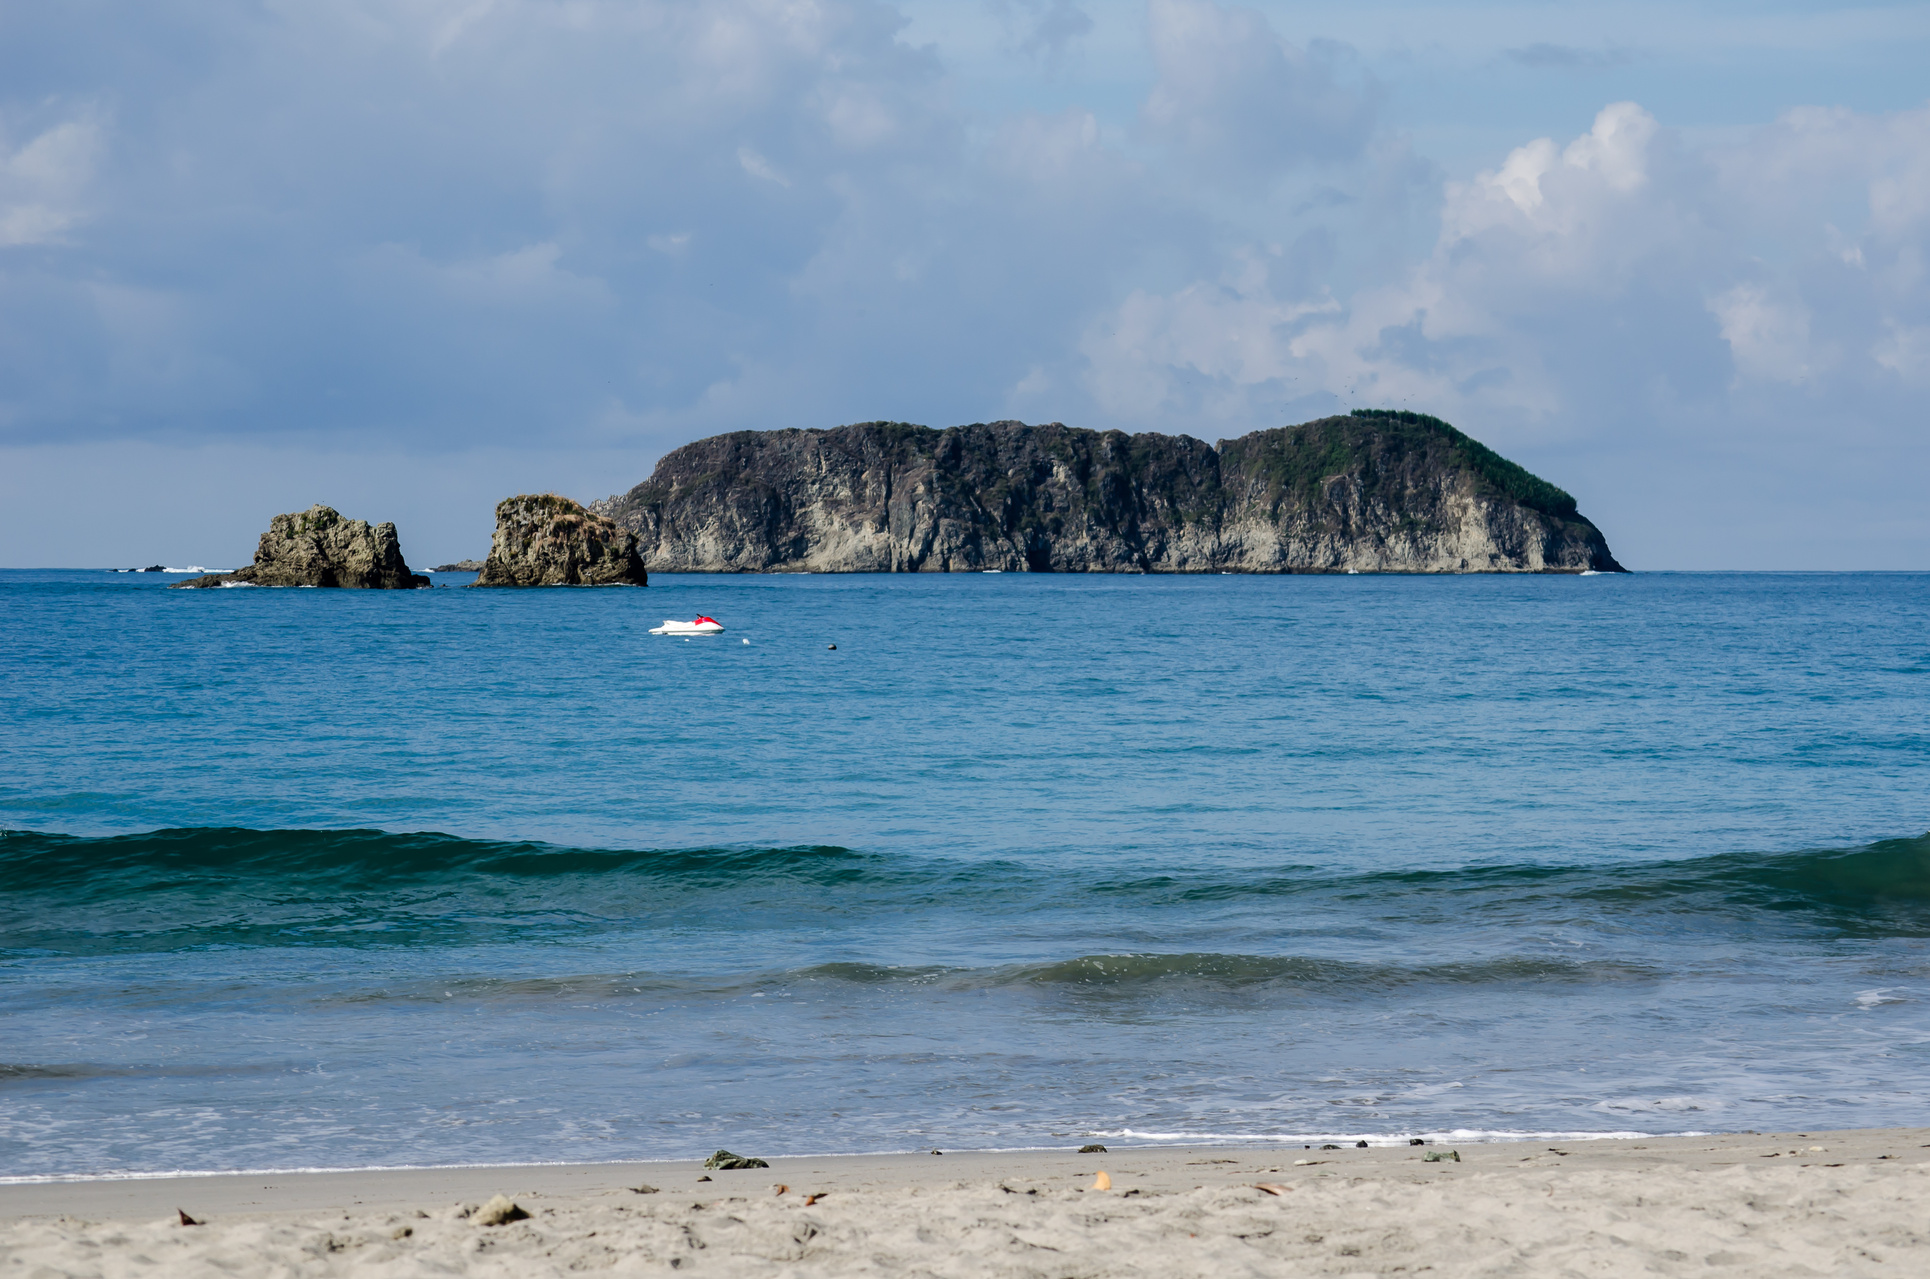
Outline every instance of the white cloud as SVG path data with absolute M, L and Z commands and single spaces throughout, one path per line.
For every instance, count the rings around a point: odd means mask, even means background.
M 1188 168 L 1234 187 L 1262 184 L 1295 164 L 1352 159 L 1364 149 L 1376 119 L 1377 95 L 1369 87 L 1344 84 L 1341 72 L 1347 51 L 1331 43 L 1302 48 L 1279 37 L 1263 14 L 1247 8 L 1222 6 L 1209 0 L 1150 0 L 1147 23 L 1159 77 L 1141 109 L 1146 133 L 1170 149 Z
M 0 131 L 0 247 L 61 243 L 86 214 L 84 199 L 104 142 L 100 126 L 88 118 L 63 122 L 38 134 L 16 150 L 8 150 L 4 133 Z
M 612 397 L 637 421 L 713 421 L 709 388 L 755 367 L 812 363 L 813 325 L 798 317 L 797 284 L 856 208 L 884 210 L 956 155 L 960 123 L 943 103 L 937 59 L 898 40 L 901 17 L 877 0 L 416 0 L 250 10 L 109 0 L 89 10 L 41 12 L 39 37 L 63 48 L 74 101 L 102 92 L 116 105 L 113 155 L 92 117 L 46 122 L 47 101 L 0 98 L 0 122 L 40 119 L 37 132 L 0 141 L 0 238 L 15 246 L 64 244 L 64 255 L 0 258 L 0 434 L 15 440 L 191 430 L 221 434 L 367 432 L 457 443 L 526 436 L 534 421 L 566 441 L 606 420 Z M 181 370 L 247 368 L 258 402 L 235 402 L 228 376 L 210 398 L 147 395 L 90 369 L 149 366 L 147 330 L 102 322 L 101 288 L 175 298 L 200 358 L 174 361 Z
M 767 159 L 751 147 L 738 147 L 737 158 L 745 172 L 757 178 L 771 182 L 783 187 L 790 187 L 790 181 L 777 172 Z
M 999 19 L 1004 29 L 1002 43 L 1008 50 L 1021 56 L 1041 60 L 1050 70 L 1061 66 L 1075 44 L 1094 31 L 1094 20 L 1072 0 L 987 0 L 987 5 Z
M 1626 458 L 1625 495 L 1699 451 L 1716 458 L 1787 446 L 1786 474 L 1820 484 L 1807 449 L 1826 435 L 1863 440 L 1888 478 L 1930 462 L 1913 407 L 1930 377 L 1930 112 L 1796 108 L 1757 128 L 1698 132 L 1624 101 L 1547 138 L 1526 127 L 1491 144 L 1502 99 L 1464 130 L 1453 177 L 1385 120 L 1420 96 L 1391 78 L 1425 54 L 1373 55 L 1387 91 L 1348 47 L 1318 39 L 1333 11 L 1181 1 L 1017 0 L 928 11 L 920 30 L 966 34 L 928 45 L 888 0 L 351 0 L 332 5 L 208 6 L 181 0 L 99 0 L 91 6 L 33 6 L 0 59 L 0 446 L 171 437 L 453 450 L 537 441 L 561 454 L 630 442 L 639 474 L 659 450 L 713 431 L 887 417 L 942 423 L 1011 415 L 1221 436 L 1362 403 L 1438 412 L 1524 459 Z M 998 94 L 968 93 L 959 51 L 975 38 Z M 1490 39 L 1481 75 L 1515 74 Z M 1481 97 L 1465 80 L 1441 101 Z
M 1681 238 L 1686 230 L 1669 210 L 1648 200 L 1658 123 L 1637 104 L 1622 102 L 1603 108 L 1588 132 L 1563 147 L 1544 137 L 1515 149 L 1496 170 L 1483 172 L 1466 183 L 1447 183 L 1437 263 L 1476 244 L 1491 241 L 1498 254 L 1526 254 L 1539 279 L 1585 281 L 1628 269 L 1633 262 Z
M 1136 290 L 1104 321 L 1105 327 L 1088 332 L 1081 346 L 1091 364 L 1090 385 L 1095 398 L 1113 417 L 1134 422 L 1157 422 L 1178 413 L 1236 422 L 1251 414 L 1241 389 L 1274 383 L 1289 399 L 1296 393 L 1290 384 L 1305 376 L 1311 381 L 1322 371 L 1295 343 L 1311 321 L 1334 315 L 1340 309 L 1330 299 L 1284 300 L 1272 289 L 1274 254 L 1251 252 L 1240 255 L 1220 279 L 1192 284 L 1168 296 Z
M 476 23 L 489 15 L 495 6 L 495 0 L 469 0 L 456 6 L 453 11 L 441 14 L 434 25 L 429 47 L 432 55 L 440 55 L 459 40 Z
M 1878 341 L 1873 351 L 1876 362 L 1910 386 L 1919 387 L 1930 385 L 1930 325 L 1906 325 L 1891 321 L 1886 336 Z
M 601 280 L 585 278 L 560 266 L 562 248 L 553 241 L 543 241 L 508 251 L 429 268 L 445 291 L 465 305 L 483 304 L 515 308 L 534 303 L 563 306 L 572 309 L 610 305 L 611 298 Z
M 1688 151 L 1636 103 L 1605 106 L 1588 131 L 1564 146 L 1544 137 L 1515 148 L 1496 168 L 1445 186 L 1439 235 L 1432 254 L 1398 281 L 1341 299 L 1282 293 L 1267 283 L 1199 282 L 1161 296 L 1137 293 L 1086 333 L 1096 386 L 1114 382 L 1121 360 L 1135 363 L 1141 421 L 1172 399 L 1164 390 L 1202 376 L 1222 383 L 1229 421 L 1292 392 L 1323 391 L 1337 403 L 1407 403 L 1499 422 L 1514 439 L 1560 418 L 1564 432 L 1710 405 L 1732 384 L 1796 387 L 1837 379 L 1840 394 L 1862 396 L 1885 371 L 1908 379 L 1922 366 L 1917 342 L 1930 302 L 1916 278 L 1930 234 L 1930 208 L 1915 205 L 1916 177 L 1930 171 L 1930 134 L 1919 113 L 1870 118 L 1844 112 L 1796 113 L 1737 143 Z M 1853 234 L 1791 212 L 1816 205 L 1823 166 L 1833 175 L 1830 204 L 1863 187 L 1868 226 Z
M 1024 115 L 1005 122 L 985 152 L 984 161 L 1001 179 L 1028 187 L 1034 195 L 1074 199 L 1096 190 L 1108 196 L 1124 196 L 1123 186 L 1139 179 L 1144 171 L 1105 144 L 1096 115 L 1073 108 L 1055 115 Z
M 1743 283 L 1710 300 L 1709 309 L 1719 320 L 1722 337 L 1729 344 L 1739 376 L 1795 384 L 1810 380 L 1814 373 L 1810 337 L 1810 316 L 1800 305 L 1772 298 L 1765 287 Z

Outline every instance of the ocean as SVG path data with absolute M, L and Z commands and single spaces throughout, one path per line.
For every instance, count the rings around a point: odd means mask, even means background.
M 1042 1146 L 1814 1129 L 1930 1122 L 1930 575 L 1646 574 L 1581 577 L 659 576 L 647 590 L 167 591 L 161 574 L 0 571 L 0 1177 L 556 1161 Z M 650 637 L 649 626 L 706 612 L 730 628 L 715 639 Z

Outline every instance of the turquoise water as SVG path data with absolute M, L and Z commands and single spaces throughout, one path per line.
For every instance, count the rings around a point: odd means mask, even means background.
M 1739 1129 L 1930 1123 L 1930 787 L 1930 576 L 1658 575 L 1535 578 L 910 576 L 659 577 L 647 591 L 164 591 L 160 575 L 0 571 L 0 1175 L 635 1157 L 1178 1140 Z M 648 626 L 706 612 L 731 627 L 715 640 L 652 638 Z

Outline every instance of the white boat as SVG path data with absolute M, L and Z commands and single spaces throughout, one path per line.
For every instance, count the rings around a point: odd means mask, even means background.
M 714 635 L 723 633 L 726 627 L 712 618 L 701 615 L 692 621 L 684 621 L 673 619 L 666 619 L 662 626 L 650 629 L 649 634 L 658 635 L 692 636 L 699 635 Z

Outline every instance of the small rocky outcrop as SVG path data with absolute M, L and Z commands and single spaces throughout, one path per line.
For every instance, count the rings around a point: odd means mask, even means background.
M 484 561 L 466 559 L 436 566 L 428 570 L 433 573 L 446 572 L 480 572 L 484 565 Z
M 647 574 L 633 534 L 570 499 L 553 494 L 513 496 L 500 503 L 490 552 L 473 587 L 596 586 L 647 585 Z
M 1600 530 L 1577 512 L 1574 498 L 1435 417 L 1403 411 L 1361 410 L 1210 444 L 1184 435 L 1139 434 L 998 422 L 937 430 L 901 423 L 868 423 L 828 430 L 745 431 L 697 441 L 664 455 L 649 481 L 591 507 L 637 535 L 647 567 L 659 572 L 894 571 L 1406 573 L 1619 571 Z
M 303 512 L 276 515 L 260 540 L 253 563 L 232 573 L 210 575 L 175 584 L 174 589 L 235 585 L 380 589 L 408 589 L 430 586 L 428 577 L 411 572 L 401 553 L 394 523 L 371 524 L 361 520 L 348 520 L 328 506 L 318 504 Z

